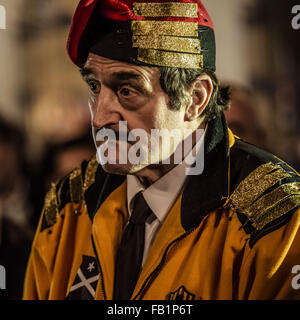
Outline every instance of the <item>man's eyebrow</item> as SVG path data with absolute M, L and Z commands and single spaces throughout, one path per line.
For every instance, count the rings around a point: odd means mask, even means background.
M 140 75 L 133 72 L 128 72 L 122 71 L 124 72 L 118 72 L 112 73 L 111 77 L 113 81 L 117 81 L 132 80 L 142 80 L 142 78 Z M 93 69 L 92 68 L 88 68 L 84 67 L 79 70 L 82 77 L 85 77 L 95 73 Z
M 146 82 L 144 78 L 140 75 L 134 72 L 122 71 L 118 72 L 115 72 L 110 75 L 110 81 L 109 79 L 110 86 L 116 90 L 120 84 L 124 81 L 133 81 L 129 84 L 131 85 L 141 92 L 146 95 L 149 95 L 149 91 L 147 88 Z
M 93 69 L 89 68 L 86 68 L 84 67 L 79 70 L 82 77 L 85 77 L 89 75 L 94 74 Z
M 149 94 L 148 93 L 145 86 L 145 82 L 142 76 L 134 72 L 122 71 L 119 72 L 115 72 L 113 73 L 108 77 L 111 79 L 105 79 L 104 83 L 115 90 L 117 90 L 118 87 L 122 81 L 131 80 L 138 81 L 138 83 L 134 85 L 137 87 L 145 94 Z M 92 68 L 88 68 L 84 67 L 79 70 L 84 80 L 86 76 L 87 77 L 90 75 L 95 75 L 95 70 Z
M 132 80 L 142 80 L 142 77 L 138 74 L 131 72 L 116 72 L 111 75 L 112 79 L 116 81 Z

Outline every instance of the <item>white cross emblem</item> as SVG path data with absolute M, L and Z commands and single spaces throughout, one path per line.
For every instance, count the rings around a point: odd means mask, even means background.
M 71 292 L 81 287 L 83 287 L 85 286 L 92 296 L 95 297 L 95 291 L 91 285 L 89 285 L 99 279 L 99 274 L 95 276 L 88 279 L 86 279 L 86 278 L 82 272 L 80 268 L 77 273 L 79 277 L 81 281 L 82 282 L 77 283 L 77 284 L 72 286 L 70 290 L 70 292 Z

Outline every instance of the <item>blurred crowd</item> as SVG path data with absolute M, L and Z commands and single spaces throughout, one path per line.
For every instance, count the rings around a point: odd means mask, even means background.
M 30 252 L 30 248 L 43 206 L 44 195 L 48 190 L 51 183 L 56 181 L 80 165 L 83 160 L 88 160 L 94 152 L 94 148 L 89 129 L 78 137 L 59 143 L 48 143 L 45 147 L 38 163 L 31 164 L 27 159 L 25 149 L 27 144 L 26 136 L 19 128 L 0 117 L 0 265 L 4 266 L 6 270 L 6 290 L 0 290 L 0 299 L 20 299 L 22 295 L 23 283 L 27 262 Z

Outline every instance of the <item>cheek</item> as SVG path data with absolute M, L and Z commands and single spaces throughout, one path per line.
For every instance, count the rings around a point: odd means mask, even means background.
M 128 125 L 129 129 L 138 128 L 144 129 L 148 134 L 151 134 L 151 129 L 168 129 L 166 130 L 180 129 L 183 127 L 184 117 L 184 112 L 180 111 L 174 111 L 169 109 L 168 103 L 168 99 L 163 95 L 150 103 L 137 113 L 133 114 L 130 120 L 128 120 Z
M 161 108 L 158 114 L 157 119 L 157 128 L 162 129 L 166 129 L 170 130 L 177 129 L 181 129 L 183 126 L 184 118 L 184 114 L 180 111 L 174 111 L 169 109 L 168 106 L 163 107 L 165 108 Z
M 150 130 L 153 129 L 169 128 L 167 127 L 166 127 L 168 120 L 169 116 L 168 103 L 168 99 L 163 95 L 156 97 L 156 99 L 149 104 L 148 107 L 147 111 L 144 115 L 145 123 Z
M 126 120 L 128 124 L 128 130 L 130 131 L 134 129 L 142 129 L 148 133 L 150 133 L 151 129 L 155 128 L 156 119 L 157 117 L 154 111 L 151 107 L 152 106 L 147 106 L 147 107 L 135 112 L 124 114 L 124 120 Z

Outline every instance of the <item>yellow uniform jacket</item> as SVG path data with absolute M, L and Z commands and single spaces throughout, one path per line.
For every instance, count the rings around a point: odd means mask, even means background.
M 222 115 L 209 122 L 205 138 L 205 155 L 204 172 L 198 176 L 188 176 L 183 190 L 174 204 L 154 241 L 133 293 L 132 299 L 168 299 L 172 300 L 213 299 L 300 299 L 300 266 L 300 211 L 300 177 L 292 168 L 274 156 L 233 136 L 227 126 L 225 119 Z M 53 186 L 46 196 L 44 208 L 33 244 L 25 281 L 24 299 L 113 299 L 115 255 L 122 236 L 122 231 L 128 219 L 126 192 L 126 177 L 105 173 L 94 157 Z

